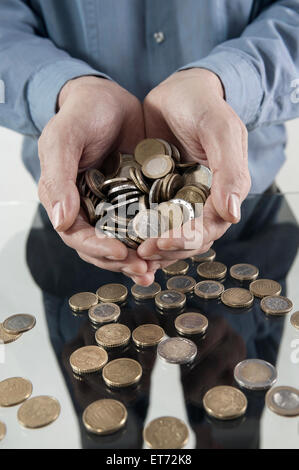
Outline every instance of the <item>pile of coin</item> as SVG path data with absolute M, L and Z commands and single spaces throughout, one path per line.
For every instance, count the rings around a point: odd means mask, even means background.
M 100 170 L 92 168 L 78 174 L 77 185 L 81 199 L 81 204 L 91 225 L 95 225 L 99 231 L 107 236 L 119 239 L 129 247 L 135 249 L 147 238 L 156 237 L 169 230 L 179 228 L 186 222 L 200 215 L 203 206 L 209 195 L 212 182 L 212 174 L 209 168 L 194 162 L 182 162 L 179 150 L 173 145 L 161 139 L 145 139 L 138 144 L 133 155 L 123 154 L 117 152 L 107 157 Z
M 3 323 L 0 323 L 0 343 L 7 344 L 15 341 L 21 337 L 23 333 L 28 331 L 32 329 L 36 324 L 36 320 L 34 316 L 27 314 L 15 314 L 5 319 Z

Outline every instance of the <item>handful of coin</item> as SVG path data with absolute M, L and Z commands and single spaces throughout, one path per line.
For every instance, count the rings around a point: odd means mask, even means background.
M 209 168 L 194 162 L 182 162 L 179 150 L 173 145 L 161 139 L 144 139 L 136 146 L 134 155 L 122 154 L 118 152 L 107 157 L 100 171 L 92 168 L 78 175 L 77 184 L 81 199 L 81 205 L 85 212 L 90 224 L 96 226 L 96 229 L 107 236 L 119 239 L 130 248 L 135 249 L 147 238 L 156 237 L 172 229 L 178 229 L 185 223 L 200 215 L 203 207 L 209 195 L 212 182 L 212 174 Z

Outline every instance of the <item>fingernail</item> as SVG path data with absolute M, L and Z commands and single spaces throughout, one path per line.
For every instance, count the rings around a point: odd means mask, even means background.
M 240 220 L 240 198 L 235 194 L 231 194 L 229 198 L 228 206 L 228 210 L 231 215 L 238 221 Z
M 57 229 L 62 225 L 64 216 L 61 202 L 57 202 L 54 206 L 52 210 L 52 218 L 51 216 L 52 223 L 54 228 Z

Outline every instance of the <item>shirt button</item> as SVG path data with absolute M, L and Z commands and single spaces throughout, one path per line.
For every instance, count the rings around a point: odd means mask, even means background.
M 159 32 L 155 32 L 153 36 L 154 36 L 155 41 L 159 44 L 163 42 L 165 39 L 164 33 L 161 31 Z

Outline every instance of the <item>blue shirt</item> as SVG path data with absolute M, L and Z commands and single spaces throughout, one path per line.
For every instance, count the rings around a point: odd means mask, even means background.
M 111 78 L 141 99 L 154 87 L 176 70 L 191 67 L 204 67 L 218 74 L 223 83 L 227 101 L 247 126 L 249 133 L 249 163 L 252 180 L 251 192 L 261 192 L 272 182 L 284 160 L 285 132 L 282 122 L 299 116 L 299 0 L 71 0 L 0 0 L 0 78 L 5 84 L 5 104 L 0 104 L 0 124 L 25 134 L 23 154 L 26 165 L 37 180 L 40 173 L 37 151 L 37 140 L 42 130 L 54 113 L 58 93 L 67 80 L 87 74 L 94 74 Z

